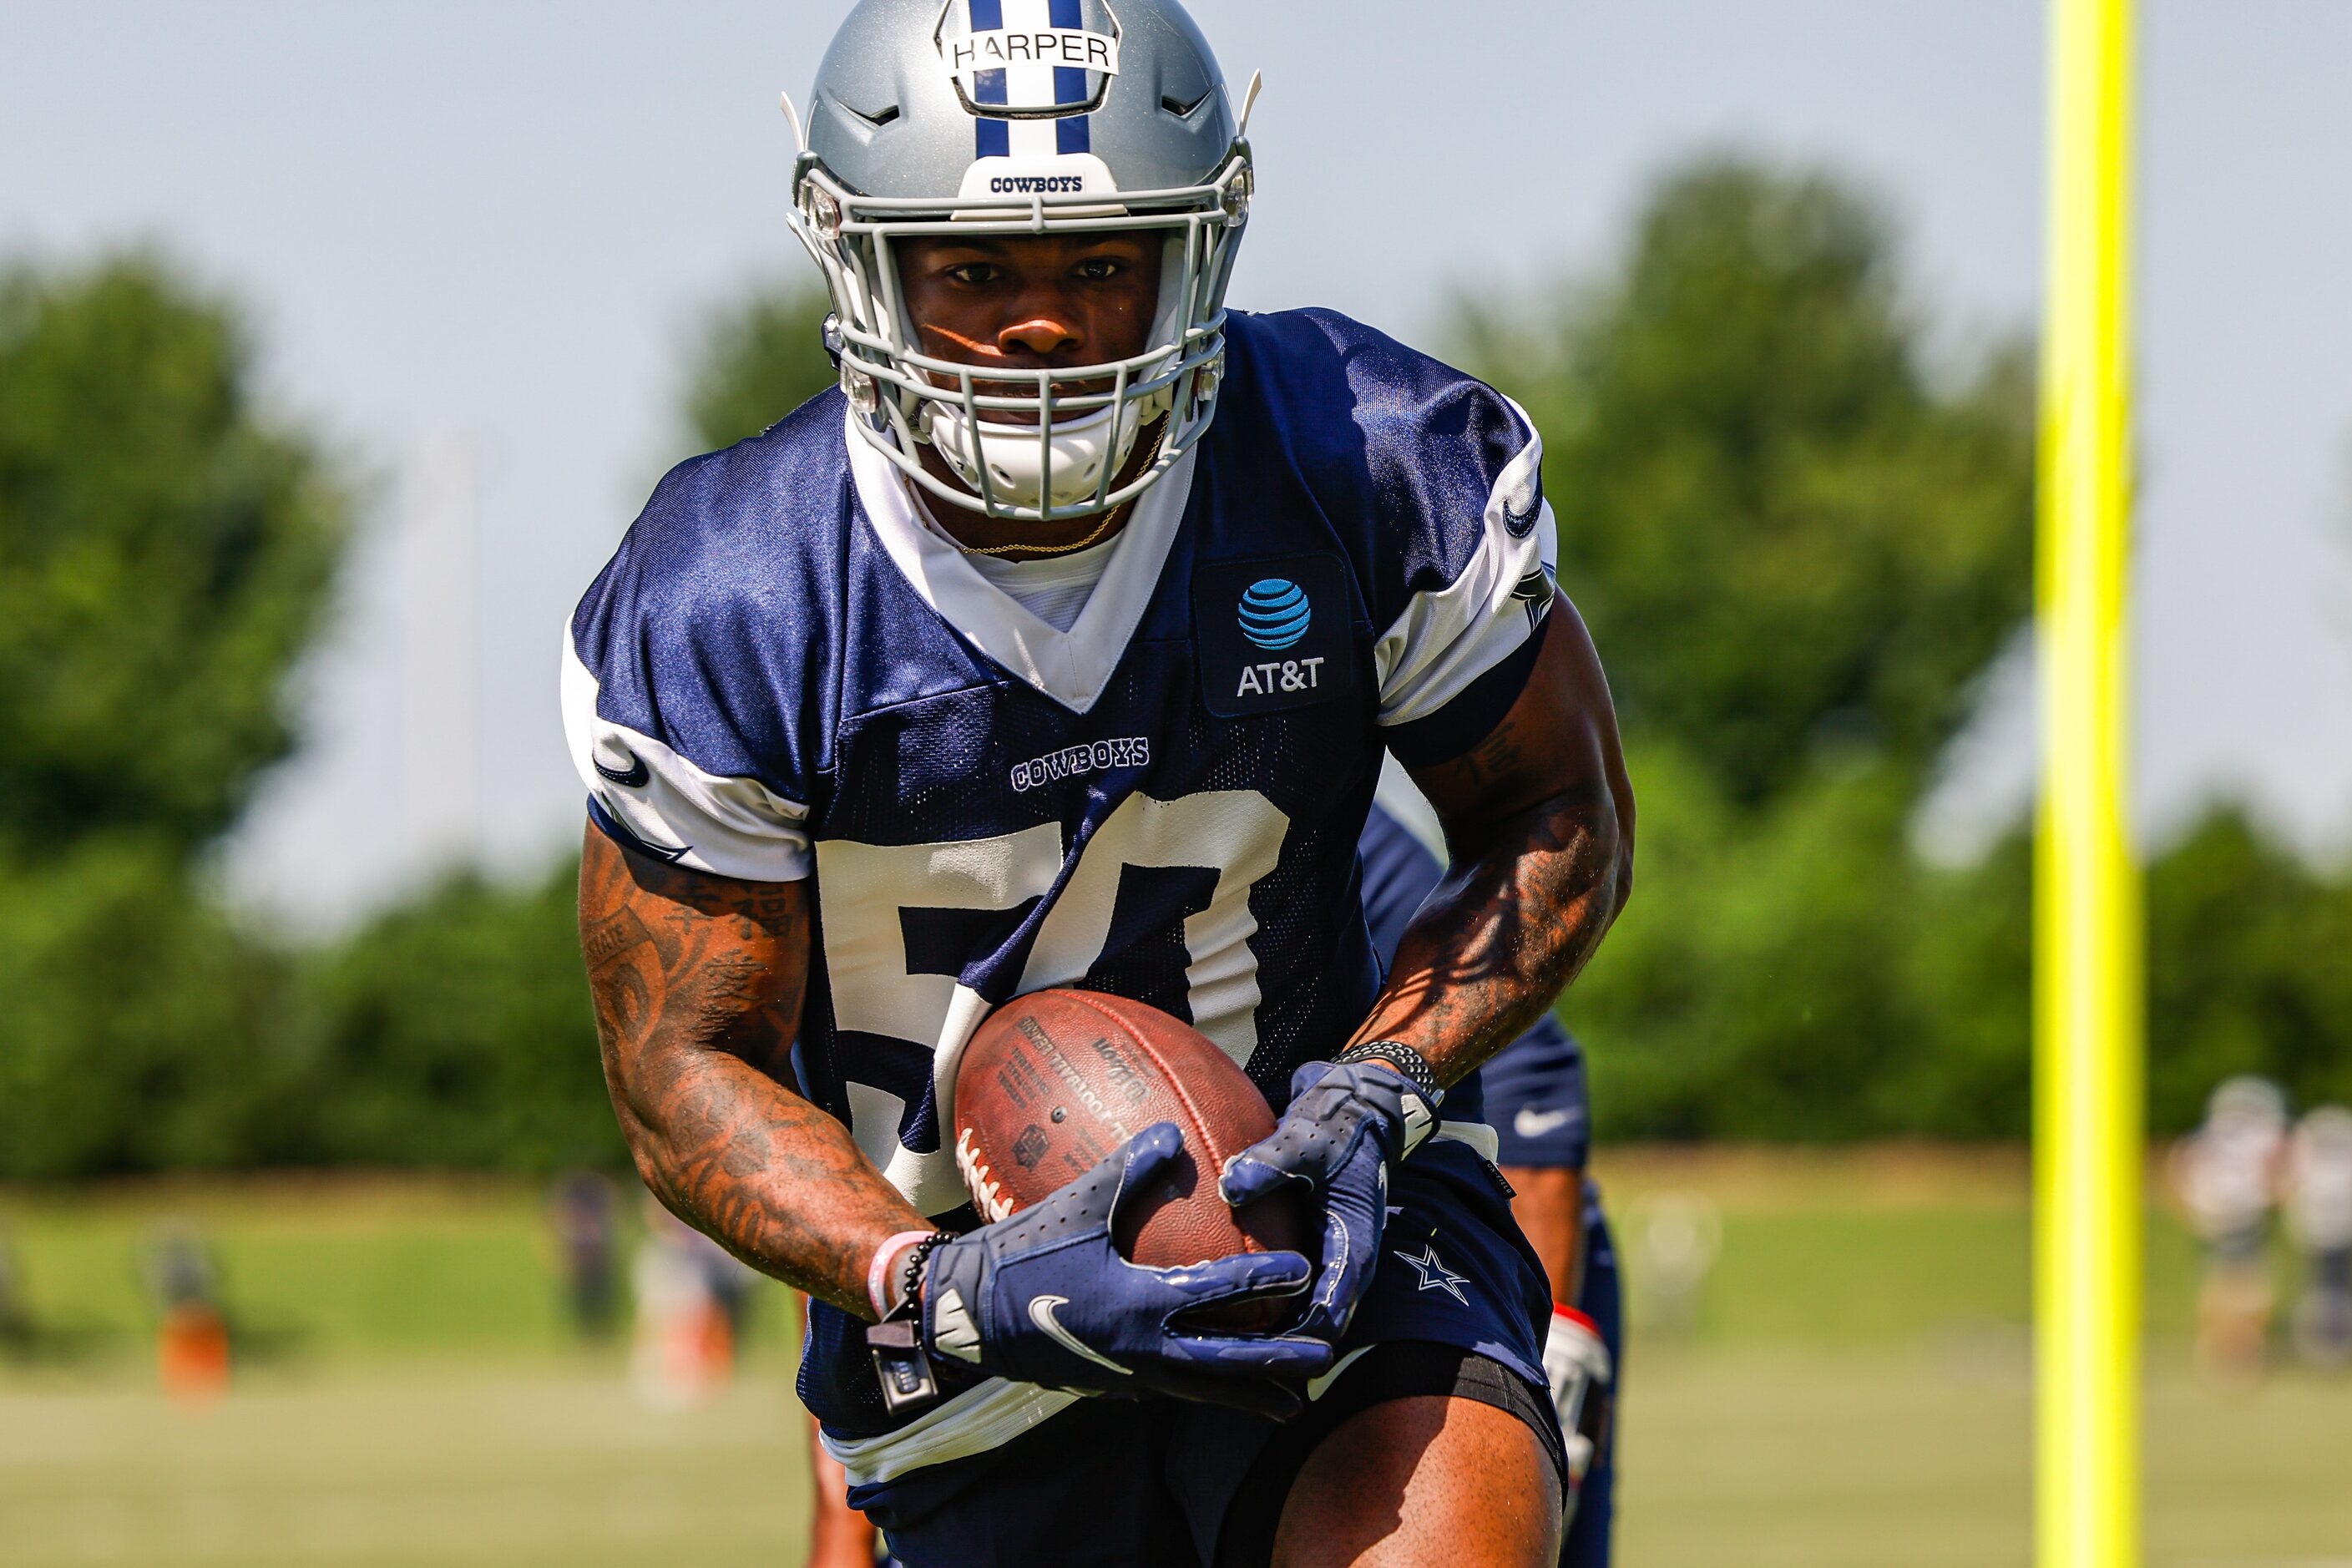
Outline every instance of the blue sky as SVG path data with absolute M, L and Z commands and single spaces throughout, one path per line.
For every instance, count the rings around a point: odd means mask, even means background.
M 273 399 L 320 422 L 371 487 L 339 630 L 304 678 L 310 746 L 271 780 L 226 864 L 241 895 L 288 915 L 334 921 L 396 891 L 463 841 L 506 868 L 534 866 L 576 832 L 577 806 L 553 703 L 561 620 L 681 441 L 677 393 L 699 313 L 747 279 L 804 265 L 781 221 L 790 146 L 776 92 L 803 96 L 837 11 L 830 0 L 731 4 L 136 3 L 63 6 L 0 5 L 0 251 L 68 261 L 129 240 L 154 241 L 249 303 Z M 1641 0 L 1443 8 L 1372 0 L 1340 6 L 1202 0 L 1193 7 L 1234 82 L 1266 74 L 1253 132 L 1263 188 L 1234 296 L 1251 308 L 1321 302 L 1425 340 L 1454 291 L 1528 283 L 1605 264 L 1646 181 L 1679 156 L 1725 146 L 1831 164 L 1884 195 L 1902 222 L 1914 291 L 1953 353 L 2031 321 L 2040 277 L 2041 14 L 2009 0 Z M 2140 679 L 2144 819 L 2159 834 L 2215 791 L 2248 795 L 2310 846 L 2341 847 L 2352 831 L 2352 323 L 2341 296 L 2352 268 L 2351 9 L 2318 0 L 2152 0 L 2145 22 Z M 2029 723 L 2015 671 L 1936 814 L 1949 837 L 2011 809 L 2030 773 Z

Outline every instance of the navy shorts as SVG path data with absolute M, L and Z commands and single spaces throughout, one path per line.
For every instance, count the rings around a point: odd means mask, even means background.
M 898 1431 L 858 1438 L 827 1429 L 827 1445 L 851 1473 L 849 1502 L 881 1526 L 898 1560 L 912 1568 L 1094 1563 L 1204 1568 L 1216 1563 L 1229 1512 L 1282 1426 L 1244 1413 L 1179 1401 L 1084 1398 L 993 1379 L 954 1396 Z M 1332 1371 L 1309 1389 L 1311 1398 L 1343 1397 L 1349 1374 L 1374 1347 L 1398 1343 L 1454 1348 L 1486 1376 L 1515 1380 L 1512 1400 L 1486 1400 L 1524 1414 L 1556 1457 L 1562 1448 L 1539 1359 L 1550 1294 L 1538 1261 L 1510 1219 L 1507 1189 L 1493 1168 L 1465 1142 L 1437 1139 L 1398 1171 L 1379 1264 Z

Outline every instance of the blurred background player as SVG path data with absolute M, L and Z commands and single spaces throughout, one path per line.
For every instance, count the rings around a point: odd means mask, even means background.
M 615 1324 L 617 1303 L 617 1196 L 613 1183 L 599 1172 L 581 1170 L 559 1175 L 550 1195 L 549 1215 L 560 1261 L 567 1312 L 578 1335 L 593 1342 L 609 1338 Z
M 0 1356 L 15 1359 L 27 1354 L 32 1347 L 35 1336 L 20 1258 L 4 1216 L 0 1218 Z
M 1697 1335 L 1706 1306 L 1705 1287 L 1722 1247 L 1724 1221 L 1720 1206 L 1703 1191 L 1649 1192 L 1627 1218 L 1634 1275 L 1642 1280 L 1643 1324 L 1652 1343 L 1688 1344 Z
M 2338 1365 L 2352 1358 L 2352 1110 L 2326 1105 L 2305 1115 L 2289 1143 L 2284 1190 L 2286 1227 L 2305 1261 L 2305 1286 L 2292 1319 L 2293 1342 L 2302 1358 L 2315 1364 Z
M 708 1237 L 679 1221 L 648 1194 L 645 1205 L 646 1237 L 635 1260 L 633 1277 L 636 1308 L 632 1371 L 641 1394 L 649 1403 L 663 1408 L 679 1408 L 700 1403 L 723 1386 L 733 1373 L 742 1302 L 750 1286 L 749 1270 Z
M 2207 1266 L 2199 1300 L 2197 1353 L 2201 1366 L 2227 1375 L 2248 1375 L 2260 1368 L 2275 1300 L 2266 1256 L 2270 1216 L 2278 1194 L 2288 1124 L 2285 1097 L 2274 1084 L 2251 1075 L 2226 1079 L 2211 1094 L 2204 1124 L 2175 1147 L 2171 1160 L 2173 1183 L 2189 1225 L 2207 1246 Z
M 159 1376 L 167 1394 L 187 1402 L 214 1398 L 227 1386 L 231 1365 L 231 1339 L 226 1313 L 220 1303 L 219 1279 L 209 1245 L 193 1226 L 176 1224 L 162 1227 L 150 1247 L 147 1279 L 160 1311 L 157 1345 Z
M 1562 1568 L 1596 1568 L 1610 1562 L 1613 1479 L 1613 1373 L 1622 1358 L 1622 1316 L 1616 1257 L 1596 1187 L 1584 1177 L 1590 1145 L 1590 1114 L 1581 1049 L 1555 1017 L 1548 1016 L 1480 1068 L 1486 1120 L 1497 1134 L 1496 1162 L 1516 1191 L 1512 1211 L 1551 1280 L 1554 1306 L 1544 1359 L 1569 1451 L 1572 1492 L 1565 1506 L 1568 1526 L 1560 1561 Z M 1444 875 L 1444 843 L 1434 812 L 1392 760 L 1386 765 L 1359 846 L 1366 920 L 1376 950 L 1387 963 L 1408 921 Z M 846 1479 L 841 1466 L 816 1443 L 811 1424 L 815 1500 L 809 1568 L 871 1568 L 877 1560 L 877 1533 L 845 1502 Z

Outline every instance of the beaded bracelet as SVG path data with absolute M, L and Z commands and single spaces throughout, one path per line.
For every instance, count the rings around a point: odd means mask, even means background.
M 896 1260 L 902 1247 L 908 1244 L 919 1244 L 936 1233 L 926 1230 L 911 1230 L 893 1235 L 878 1246 L 870 1261 L 866 1278 L 868 1301 L 877 1320 L 887 1316 L 894 1303 L 891 1300 L 891 1266 Z

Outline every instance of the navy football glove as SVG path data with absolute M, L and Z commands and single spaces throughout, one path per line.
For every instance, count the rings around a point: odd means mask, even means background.
M 1433 1125 L 1428 1103 L 1401 1073 L 1381 1064 L 1309 1062 L 1294 1073 L 1291 1103 L 1273 1135 L 1228 1160 L 1220 1182 L 1220 1193 L 1237 1209 L 1290 1182 L 1305 1182 L 1320 1195 L 1324 1210 L 1324 1230 L 1318 1276 L 1306 1314 L 1292 1331 L 1335 1340 L 1345 1331 L 1376 1265 L 1385 1220 L 1389 1170 Z
M 1141 1192 L 1182 1149 L 1180 1130 L 1164 1121 L 1143 1131 L 1090 1173 L 1024 1211 L 936 1247 L 923 1278 L 922 1335 L 929 1351 L 995 1375 L 1051 1387 L 1129 1395 L 1162 1394 L 1286 1417 L 1302 1408 L 1301 1387 L 1333 1360 L 1329 1345 L 1307 1336 L 1234 1335 L 1191 1331 L 1179 1320 L 1187 1310 L 1226 1302 L 1297 1296 L 1313 1278 L 1307 1259 L 1294 1252 L 1245 1253 L 1185 1268 L 1157 1268 L 1133 1265 L 1119 1255 L 1111 1237 L 1124 1195 Z

